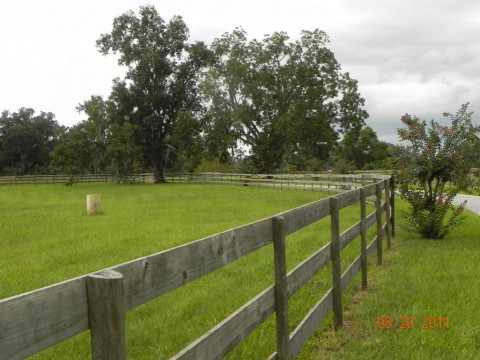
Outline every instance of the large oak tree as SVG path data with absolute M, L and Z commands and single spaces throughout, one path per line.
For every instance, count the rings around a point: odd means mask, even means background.
M 176 125 L 184 126 L 184 121 L 178 121 L 187 118 L 198 123 L 200 119 L 198 115 L 202 108 L 197 89 L 197 81 L 200 71 L 213 56 L 204 44 L 200 42 L 192 44 L 187 43 L 189 31 L 181 17 L 175 16 L 167 24 L 152 6 L 140 7 L 139 16 L 130 11 L 114 19 L 113 28 L 110 34 L 102 34 L 97 43 L 100 52 L 105 55 L 111 52 L 119 54 L 118 64 L 127 68 L 125 80 L 115 79 L 110 99 L 115 111 L 110 121 L 117 125 L 111 128 L 120 130 L 128 123 L 129 131 L 135 142 L 142 150 L 145 163 L 153 167 L 154 182 L 165 182 L 163 173 L 168 149 L 177 148 L 168 141 L 174 137 Z M 192 126 L 189 134 L 193 141 L 197 138 L 199 126 Z
M 237 29 L 230 33 L 226 33 L 211 44 L 218 60 L 202 84 L 203 93 L 210 104 L 208 133 L 207 140 L 211 149 L 224 157 L 239 147 L 248 148 L 257 169 L 262 172 L 278 171 L 283 162 L 296 163 L 300 166 L 308 159 L 327 160 L 341 133 L 361 128 L 368 115 L 362 108 L 364 101 L 358 93 L 357 82 L 346 73 L 342 73 L 332 51 L 325 46 L 328 41 L 327 35 L 321 31 L 303 31 L 300 39 L 291 43 L 287 34 L 283 32 L 266 35 L 262 41 L 248 41 L 244 30 Z

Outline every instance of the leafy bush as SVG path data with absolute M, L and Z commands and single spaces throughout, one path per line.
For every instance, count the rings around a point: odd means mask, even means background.
M 410 205 L 410 210 L 407 214 L 408 223 L 407 230 L 421 234 L 423 238 L 439 239 L 444 238 L 454 227 L 459 225 L 462 220 L 461 213 L 465 207 L 466 202 L 457 207 L 451 204 L 459 190 L 465 189 L 468 184 L 468 174 L 479 153 L 479 141 L 476 135 L 480 131 L 480 127 L 472 125 L 471 117 L 472 113 L 467 112 L 468 103 L 463 105 L 456 114 L 444 113 L 444 116 L 450 118 L 451 124 L 447 126 L 443 126 L 432 120 L 427 128 L 427 121 L 421 121 L 417 116 L 404 115 L 401 119 L 404 126 L 397 131 L 402 141 L 409 141 L 411 146 L 406 147 L 403 155 L 397 159 L 395 176 L 400 194 Z

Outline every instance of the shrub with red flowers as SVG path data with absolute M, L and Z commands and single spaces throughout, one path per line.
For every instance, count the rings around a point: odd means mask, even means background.
M 444 238 L 454 227 L 459 225 L 463 219 L 461 214 L 466 205 L 466 201 L 459 206 L 453 206 L 452 201 L 458 192 L 466 187 L 468 183 L 468 175 L 473 164 L 478 157 L 479 140 L 477 136 L 480 131 L 480 126 L 473 126 L 471 119 L 472 112 L 467 112 L 468 103 L 463 105 L 456 114 L 444 113 L 444 116 L 450 118 L 451 126 L 443 126 L 432 120 L 429 125 L 415 116 L 405 115 L 400 118 L 404 126 L 398 130 L 401 141 L 408 141 L 412 144 L 406 147 L 404 155 L 397 160 L 394 177 L 401 197 L 407 200 L 410 205 L 410 209 L 407 213 L 407 230 L 421 234 L 423 238 L 439 239 Z

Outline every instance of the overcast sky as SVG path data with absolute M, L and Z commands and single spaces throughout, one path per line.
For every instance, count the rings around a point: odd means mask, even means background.
M 293 41 L 299 37 L 301 30 L 323 29 L 329 36 L 331 48 L 343 70 L 359 81 L 359 89 L 370 117 L 367 122 L 377 133 L 381 140 L 397 142 L 396 128 L 400 126 L 400 115 L 407 113 L 417 115 L 427 120 L 433 119 L 440 120 L 444 111 L 455 113 L 462 103 L 470 102 L 470 109 L 477 112 L 474 118 L 478 125 L 480 118 L 480 3 L 472 0 L 407 0 L 394 2 L 381 0 L 289 0 L 244 0 L 240 1 L 202 0 L 137 1 L 133 0 L 84 0 L 80 1 L 50 0 L 0 0 L 0 110 L 16 111 L 22 107 L 30 107 L 37 111 L 54 112 L 59 123 L 70 126 L 84 119 L 85 115 L 76 113 L 76 106 L 94 94 L 109 97 L 113 77 L 123 77 L 123 70 L 118 67 L 114 56 L 103 57 L 96 49 L 95 42 L 102 33 L 111 32 L 113 18 L 129 10 L 138 11 L 140 5 L 152 4 L 166 21 L 174 15 L 181 15 L 190 29 L 190 42 L 200 40 L 207 43 L 238 26 L 243 26 L 250 38 L 259 39 L 276 31 L 286 31 Z

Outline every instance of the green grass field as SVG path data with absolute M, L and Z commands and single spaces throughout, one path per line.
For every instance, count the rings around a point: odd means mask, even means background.
M 370 287 L 367 291 L 357 292 L 346 307 L 345 328 L 336 334 L 325 322 L 317 332 L 315 338 L 310 341 L 311 347 L 301 355 L 301 359 L 449 359 L 480 359 L 480 322 L 478 312 L 480 305 L 480 225 L 478 216 L 467 211 L 465 223 L 444 240 L 424 240 L 405 232 L 398 226 L 392 249 L 384 254 L 384 266 L 378 268 L 373 265 L 369 274 Z M 401 210 L 405 208 L 405 204 L 398 201 L 397 221 L 402 223 Z M 391 327 L 384 322 L 387 316 L 393 321 Z
M 281 212 L 330 195 L 311 191 L 200 185 L 146 185 L 80 184 L 72 187 L 60 185 L 5 186 L 0 189 L 0 244 L 2 251 L 0 258 L 0 299 L 147 255 Z M 331 313 L 299 354 L 298 359 L 412 359 L 429 358 L 450 359 L 454 358 L 473 359 L 479 357 L 480 329 L 475 311 L 480 306 L 479 283 L 480 244 L 476 237 L 480 232 L 477 216 L 468 213 L 467 221 L 453 236 L 442 241 L 424 241 L 405 233 L 398 227 L 392 250 L 384 253 L 384 266 L 376 267 L 374 255 L 369 264 L 369 290 L 361 292 L 359 274 L 344 296 L 346 328 L 336 334 L 332 329 Z M 269 246 L 226 267 L 127 313 L 127 350 L 129 359 L 165 359 L 173 355 L 226 317 L 273 282 L 273 248 Z M 328 218 L 287 237 L 287 262 L 290 269 L 330 240 L 330 226 Z M 289 301 L 291 331 L 331 285 L 330 267 L 326 267 Z M 275 349 L 275 325 L 273 316 L 230 354 L 228 359 L 266 359 Z M 36 359 L 90 359 L 89 333 L 87 332 L 32 357 Z M 85 196 L 93 193 L 101 193 L 102 215 L 86 216 Z M 449 317 L 449 329 L 421 329 L 423 316 Z M 359 207 L 353 206 L 341 211 L 342 230 L 359 220 Z M 358 254 L 359 242 L 358 238 L 342 252 L 343 267 Z M 391 329 L 378 329 L 377 318 L 389 316 L 395 321 Z M 411 316 L 415 321 L 413 329 L 399 329 L 402 316 Z M 400 211 L 403 203 L 397 202 Z
M 2 186 L 0 209 L 1 229 L 0 244 L 2 251 L 0 273 L 0 298 L 4 298 L 125 262 L 285 211 L 332 194 L 309 191 L 202 185 L 148 185 L 81 184 L 71 187 L 59 185 Z M 218 271 L 127 313 L 127 351 L 130 359 L 162 359 L 170 357 L 208 330 L 267 287 L 273 283 L 273 248 L 268 246 Z M 330 226 L 328 218 L 287 237 L 287 260 L 289 270 L 330 240 Z M 275 350 L 275 328 L 273 316 L 228 356 L 232 359 L 265 359 Z M 326 268 L 306 287 L 297 293 L 289 302 L 292 331 L 309 309 L 331 285 L 330 270 Z M 85 333 L 39 354 L 33 358 L 90 359 L 89 334 Z M 85 206 L 86 194 L 101 194 L 102 215 L 87 216 Z M 341 212 L 343 230 L 359 219 L 359 208 L 354 206 Z M 344 263 L 351 262 L 358 253 L 359 243 L 345 249 Z

